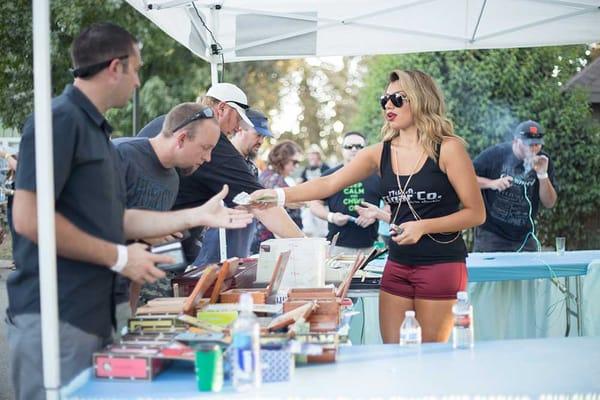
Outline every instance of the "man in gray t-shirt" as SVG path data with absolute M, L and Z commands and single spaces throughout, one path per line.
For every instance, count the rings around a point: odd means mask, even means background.
M 155 137 L 150 139 L 137 137 L 133 138 L 119 138 L 113 140 L 121 159 L 121 167 L 127 193 L 127 208 L 166 211 L 170 210 L 174 204 L 179 189 L 179 178 L 176 168 L 180 170 L 183 175 L 190 174 L 206 161 L 210 161 L 211 153 L 219 138 L 220 133 L 218 124 L 211 109 L 195 103 L 184 103 L 175 107 L 167 114 L 160 133 Z M 156 297 L 172 296 L 170 280 L 175 273 L 169 271 L 166 277 L 152 284 L 144 285 L 140 294 L 138 285 L 131 286 L 131 297 L 128 279 L 119 276 L 116 280 L 114 292 L 117 309 L 117 335 L 125 324 L 137 302 L 138 293 L 144 302 Z M 175 238 L 148 238 L 143 240 L 151 244 L 155 244 Z

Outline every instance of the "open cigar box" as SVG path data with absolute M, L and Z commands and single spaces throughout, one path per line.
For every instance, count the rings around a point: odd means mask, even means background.
M 130 332 L 140 331 L 145 333 L 152 332 L 178 332 L 185 329 L 186 323 L 179 318 L 180 314 L 184 314 L 195 317 L 198 310 L 208 304 L 211 300 L 203 297 L 207 289 L 216 282 L 223 279 L 223 273 L 217 274 L 217 265 L 212 265 L 205 269 L 191 294 L 187 297 L 158 298 L 150 301 L 145 305 L 137 309 L 135 317 L 129 320 L 128 328 Z M 228 263 L 226 260 L 223 267 L 227 267 Z
M 136 316 L 163 314 L 172 314 L 176 315 L 183 313 L 190 315 L 195 315 L 196 311 L 209 303 L 213 299 L 204 298 L 209 288 L 220 282 L 222 283 L 230 262 L 236 262 L 237 258 L 225 261 L 219 270 L 217 265 L 209 265 L 203 272 L 189 296 L 185 297 L 170 297 L 153 299 L 136 311 Z
M 276 294 L 278 290 L 286 268 L 290 255 L 290 251 L 286 251 L 279 254 L 270 282 L 266 288 L 239 288 L 227 290 L 221 293 L 219 298 L 221 303 L 238 303 L 242 294 L 245 293 L 250 293 L 252 296 L 254 304 L 265 304 L 269 302 L 274 302 L 273 298 Z
M 283 305 L 283 311 L 287 312 L 301 306 L 308 301 L 315 301 L 317 305 L 316 309 L 307 319 L 311 332 L 325 332 L 334 331 L 338 329 L 341 319 L 341 312 L 343 301 L 347 294 L 352 277 L 363 264 L 366 259 L 362 254 L 358 254 L 352 266 L 348 271 L 342 282 L 338 288 L 295 288 L 289 290 L 287 299 Z
M 223 291 L 234 288 L 238 288 L 251 287 L 256 279 L 257 267 L 258 260 L 254 258 L 242 258 L 233 263 L 231 258 L 227 276 L 225 277 L 220 290 Z M 173 292 L 176 297 L 182 297 L 189 296 L 192 292 L 195 286 L 205 270 L 209 266 L 203 266 L 195 269 L 178 276 L 172 279 Z M 206 296 L 211 296 L 214 288 L 211 284 L 206 291 Z

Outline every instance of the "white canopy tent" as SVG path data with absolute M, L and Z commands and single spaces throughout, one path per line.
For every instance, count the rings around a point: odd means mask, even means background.
M 243 0 L 199 1 L 181 0 L 126 0 L 135 8 L 177 41 L 211 64 L 213 84 L 217 79 L 217 62 L 229 62 L 309 57 L 390 54 L 431 51 L 525 47 L 590 43 L 600 39 L 600 0 L 563 1 L 559 0 L 361 0 L 334 1 L 330 0 L 257 0 L 250 2 Z M 49 0 L 34 0 L 34 64 L 36 127 L 36 156 L 40 258 L 40 287 L 42 307 L 44 376 L 48 399 L 58 399 L 60 382 L 55 242 L 53 210 L 52 128 L 50 109 Z M 216 43 L 223 52 L 213 52 Z
M 482 49 L 574 44 L 595 42 L 600 38 L 600 0 L 561 1 L 557 0 L 365 0 L 307 0 L 303 1 L 257 0 L 250 2 L 246 0 L 197 1 L 183 0 L 126 0 L 134 7 L 177 41 L 205 60 L 213 61 L 209 46 L 215 42 L 202 25 L 208 21 L 214 36 L 223 47 L 223 57 L 225 62 L 290 58 L 313 56 L 341 56 L 387 54 L 468 49 Z

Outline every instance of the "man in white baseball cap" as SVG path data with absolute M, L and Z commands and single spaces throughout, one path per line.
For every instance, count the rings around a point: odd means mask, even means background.
M 243 120 L 250 126 L 254 126 L 246 114 L 246 110 L 249 108 L 246 94 L 239 88 L 235 85 L 230 83 L 217 83 L 209 88 L 204 97 L 203 104 L 216 108 L 217 115 L 221 115 L 227 122 L 232 122 L 229 124 L 220 122 L 221 130 L 227 134 L 233 133 L 239 127 L 239 117 L 235 123 L 235 119 L 229 115 L 229 107 L 236 111 L 239 116 Z M 211 99 L 213 104 L 207 104 Z

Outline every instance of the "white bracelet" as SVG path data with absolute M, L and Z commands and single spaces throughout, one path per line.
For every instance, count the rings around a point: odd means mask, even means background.
M 538 172 L 537 177 L 539 180 L 543 179 L 547 179 L 548 177 L 548 173 L 546 172 L 544 173 L 539 174 L 541 173 L 539 173 Z
M 117 260 L 115 264 L 111 267 L 111 270 L 117 273 L 121 273 L 127 264 L 128 260 L 128 251 L 126 246 L 124 245 L 117 245 Z
M 334 222 L 333 220 L 334 214 L 333 212 L 329 212 L 327 215 L 327 220 L 328 222 L 333 224 Z
M 285 204 L 285 193 L 283 189 L 281 188 L 276 188 L 274 189 L 277 197 L 277 206 L 284 206 Z

